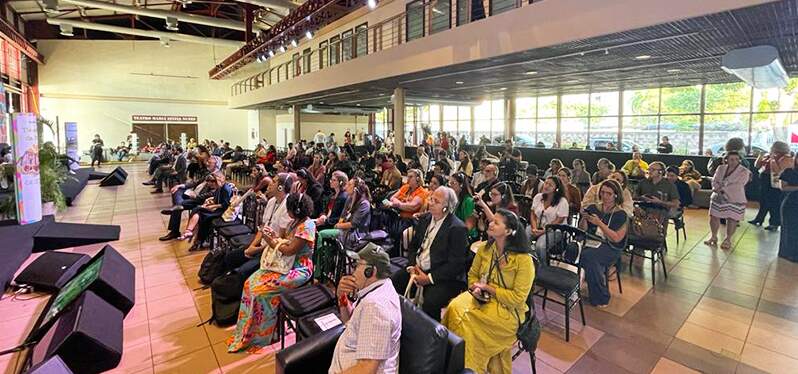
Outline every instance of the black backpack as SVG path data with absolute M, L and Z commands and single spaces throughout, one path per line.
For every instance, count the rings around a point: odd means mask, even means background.
M 209 285 L 218 277 L 224 273 L 225 267 L 224 265 L 225 251 L 218 249 L 212 249 L 207 254 L 203 260 L 198 271 L 198 276 L 201 283 L 205 285 Z
M 215 324 L 222 327 L 231 326 L 237 323 L 243 288 L 246 278 L 241 274 L 235 271 L 231 271 L 217 277 L 212 282 L 210 286 L 211 291 L 212 311 L 212 315 L 206 323 Z

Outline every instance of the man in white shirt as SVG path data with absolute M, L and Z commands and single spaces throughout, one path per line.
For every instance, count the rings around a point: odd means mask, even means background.
M 326 143 L 327 138 L 323 132 L 319 129 L 316 134 L 315 134 L 313 139 L 314 141 L 314 143 L 319 144 L 319 143 L 324 144 Z
M 467 229 L 462 221 L 454 215 L 458 202 L 457 194 L 451 188 L 443 186 L 437 188 L 427 200 L 429 213 L 420 217 L 415 227 L 414 234 L 409 246 L 408 260 L 410 265 L 405 272 L 398 272 L 391 277 L 397 289 L 404 290 L 412 275 L 416 285 L 423 290 L 422 310 L 436 321 L 440 321 L 442 308 L 447 306 L 450 300 L 466 289 L 466 283 L 468 267 L 468 246 Z
M 347 326 L 337 342 L 329 370 L 329 374 L 348 373 L 378 373 L 393 374 L 398 372 L 400 341 L 402 329 L 402 316 L 399 296 L 388 278 L 390 274 L 390 257 L 384 250 L 371 242 L 353 257 L 358 263 L 352 275 L 342 277 L 337 288 L 338 303 L 341 319 Z M 358 301 L 350 302 L 350 297 L 355 293 Z

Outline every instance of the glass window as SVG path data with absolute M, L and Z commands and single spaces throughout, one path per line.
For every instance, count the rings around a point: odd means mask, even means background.
M 611 92 L 604 92 L 592 93 L 590 96 L 590 115 L 594 117 L 597 116 L 617 116 L 619 113 L 619 91 L 613 91 Z
M 661 113 L 664 114 L 691 113 L 700 113 L 700 94 L 701 88 L 699 84 L 698 86 L 674 87 L 670 87 L 662 88 L 662 96 Z
M 466 24 L 469 22 L 469 9 L 470 1 L 456 1 L 457 13 L 457 24 L 458 26 Z
M 561 148 L 571 148 L 575 142 L 576 143 L 576 147 L 582 149 L 587 145 L 588 125 L 588 121 L 587 117 L 582 117 L 578 118 L 561 118 L 561 139 L 562 141 Z M 565 104 L 562 105 L 565 109 Z
M 550 148 L 556 140 L 557 119 L 539 119 L 537 122 L 537 142 L 542 142 L 545 147 Z
M 515 8 L 515 0 L 490 0 L 490 14 L 493 15 L 499 14 L 512 9 Z
M 646 89 L 644 90 L 632 90 L 624 91 L 623 102 L 624 115 L 642 115 L 657 114 L 659 110 L 659 89 Z
M 705 92 L 705 112 L 710 113 L 740 113 L 750 111 L 751 87 L 741 81 L 737 83 L 719 84 L 714 84 L 706 85 Z
M 562 107 L 561 112 L 562 117 L 588 117 L 589 98 L 589 94 L 575 94 L 573 95 L 562 95 L 561 102 Z
M 469 142 L 473 142 L 473 139 L 471 139 L 471 107 L 467 106 L 458 106 L 458 141 L 459 137 L 464 135 Z
M 501 100 L 495 100 L 491 101 L 491 118 L 494 119 L 504 119 L 505 117 L 505 105 L 504 100 L 500 99 Z
M 549 118 L 547 117 L 555 118 L 557 114 L 557 96 L 544 96 L 538 98 L 537 109 L 538 117 L 543 118 Z
M 488 121 L 491 117 L 491 109 L 490 102 L 488 101 L 484 101 L 483 103 L 475 107 L 474 111 L 475 119 L 480 120 L 484 119 L 488 119 Z
M 621 151 L 627 148 L 631 151 L 632 146 L 637 145 L 640 150 L 645 152 L 647 150 L 651 151 L 656 149 L 658 142 L 657 131 L 658 117 L 654 115 L 652 116 L 635 116 L 623 118 L 623 139 Z M 592 137 L 591 142 L 598 147 L 598 137 Z M 617 136 L 612 138 L 617 141 Z
M 445 106 L 447 105 L 443 106 L 443 120 L 446 121 L 452 121 L 452 120 L 456 121 L 458 118 L 458 107 L 456 106 Z
M 295 52 L 292 56 L 292 62 L 291 60 L 292 65 L 294 68 L 293 76 L 295 77 L 301 75 L 302 71 L 302 66 L 300 62 L 300 54 Z
M 536 135 L 537 137 L 537 132 L 534 118 L 527 118 L 523 119 L 516 119 L 515 126 L 515 144 L 519 146 L 528 147 L 533 147 L 537 142 Z
M 311 70 L 311 56 L 312 56 L 310 48 L 306 48 L 308 49 L 303 50 L 303 56 L 302 54 L 303 64 L 303 73 L 309 73 Z
M 667 136 L 673 145 L 675 154 L 699 154 L 699 115 L 672 115 L 670 116 L 661 116 L 659 136 Z M 656 149 L 656 145 L 650 148 L 651 152 Z M 655 138 L 655 144 L 658 144 L 658 139 Z M 663 100 L 665 95 L 663 91 Z
M 613 142 L 613 144 L 617 144 L 618 125 L 618 116 L 610 116 L 608 117 L 591 117 L 590 121 L 589 136 L 591 149 L 595 149 L 598 144 L 599 147 L 607 142 Z
M 328 46 L 327 48 L 327 41 L 322 41 L 319 45 L 319 70 L 323 69 L 325 65 Z
M 353 34 L 352 30 L 346 30 L 341 35 L 341 39 L 342 61 L 347 61 L 354 57 L 353 56 L 354 48 L 353 49 L 354 43 Z
M 431 12 L 432 12 L 431 17 L 430 34 L 449 29 L 451 26 L 451 0 L 438 0 L 432 3 Z
M 536 101 L 535 97 L 520 97 L 515 99 L 515 113 L 517 119 L 528 119 L 535 118 L 537 114 Z M 518 127 L 516 124 L 516 131 L 518 131 Z
M 329 39 L 329 62 L 330 66 L 340 63 L 340 51 L 341 45 L 339 36 L 335 36 Z
M 746 142 L 748 142 L 749 118 L 749 113 L 738 113 L 736 114 L 723 114 L 705 115 L 704 122 L 704 140 L 703 145 L 705 149 L 708 148 L 712 149 L 714 153 L 721 153 L 724 145 L 729 138 L 734 137 L 742 138 Z
M 360 25 L 355 28 L 356 38 L 355 36 L 356 48 L 356 53 L 355 57 L 364 56 L 368 54 L 368 27 L 367 23 L 365 23 Z
M 425 9 L 424 2 L 417 0 L 406 5 L 406 40 L 409 41 L 425 36 Z

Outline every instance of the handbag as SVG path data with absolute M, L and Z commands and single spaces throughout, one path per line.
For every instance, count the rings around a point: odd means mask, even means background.
M 275 272 L 282 274 L 287 274 L 293 267 L 296 255 L 284 255 L 279 249 L 280 246 L 287 245 L 288 241 L 284 239 L 277 239 L 274 247 L 269 247 L 264 250 L 261 257 L 260 268 L 261 270 Z
M 419 286 L 415 284 L 416 275 L 414 274 L 410 276 L 406 289 L 403 296 L 417 306 L 421 306 L 423 303 L 423 286 Z M 417 289 L 414 296 L 412 292 L 413 286 Z
M 631 219 L 630 235 L 633 240 L 638 241 L 654 242 L 659 243 L 665 240 L 664 226 L 662 223 L 662 217 L 665 212 L 644 209 L 639 207 L 635 207 L 633 218 Z
M 519 346 L 522 351 L 535 352 L 542 331 L 542 327 L 539 321 L 536 317 L 534 303 L 531 307 L 530 317 L 526 319 L 523 323 L 520 320 L 520 316 L 517 310 L 513 308 L 516 319 L 519 325 L 516 332 L 516 336 Z M 505 289 L 507 287 L 503 277 L 501 271 L 498 271 L 499 279 Z M 515 356 L 519 355 L 517 352 Z

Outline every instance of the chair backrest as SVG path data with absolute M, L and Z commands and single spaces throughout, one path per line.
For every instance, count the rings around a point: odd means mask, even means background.
M 580 268 L 579 261 L 581 253 L 581 248 L 583 247 L 587 234 L 582 230 L 573 226 L 558 224 L 546 225 L 546 230 L 544 234 L 546 237 L 548 261 L 544 263 L 548 263 L 553 260 Z
M 464 362 L 453 359 L 447 353 L 455 354 L 460 357 L 464 357 L 459 350 L 464 348 L 462 340 L 439 323 L 428 316 L 408 299 L 400 296 L 400 301 L 402 313 L 402 331 L 400 343 L 399 374 L 450 373 L 453 366 L 458 366 L 462 370 Z M 454 347 L 449 347 L 450 343 L 454 343 Z

